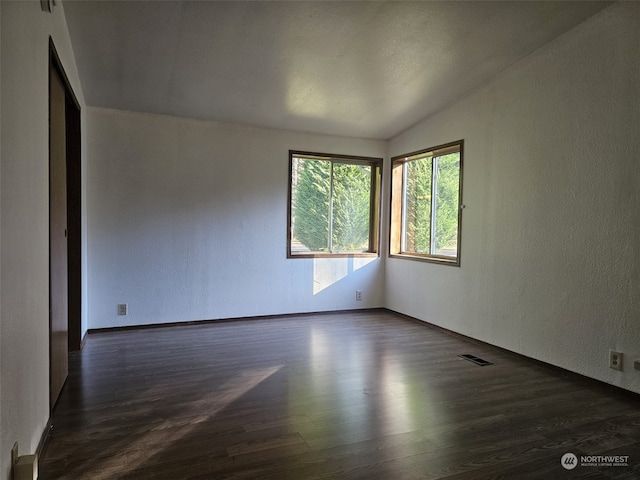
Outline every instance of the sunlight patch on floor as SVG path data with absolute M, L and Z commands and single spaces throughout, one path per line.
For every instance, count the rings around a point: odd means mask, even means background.
M 267 368 L 242 372 L 206 396 L 190 404 L 181 413 L 179 418 L 167 420 L 141 437 L 134 440 L 121 455 L 115 456 L 95 465 L 90 475 L 91 480 L 104 480 L 116 478 L 120 474 L 133 470 L 146 460 L 155 455 L 161 454 L 167 447 L 174 444 L 187 435 L 200 424 L 214 418 L 216 414 L 271 376 L 279 371 L 284 366 L 276 366 Z M 189 419 L 185 425 L 185 417 Z

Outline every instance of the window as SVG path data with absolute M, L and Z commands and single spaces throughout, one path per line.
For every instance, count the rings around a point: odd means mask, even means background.
M 401 156 L 392 158 L 392 183 L 390 243 L 390 255 L 460 266 L 460 235 L 461 217 L 463 140 L 456 142 Z
M 377 254 L 378 248 L 379 201 L 381 163 L 383 159 L 290 151 L 289 200 L 288 223 L 288 257 L 347 256 Z

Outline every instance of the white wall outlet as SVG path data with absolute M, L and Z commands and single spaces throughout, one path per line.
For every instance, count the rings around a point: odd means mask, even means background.
M 363 291 L 361 290 L 356 290 L 356 301 L 362 301 L 363 299 Z
M 118 315 L 127 315 L 128 311 L 128 304 L 118 304 Z
M 609 352 L 609 368 L 617 370 L 622 371 L 622 369 L 623 353 L 611 350 Z

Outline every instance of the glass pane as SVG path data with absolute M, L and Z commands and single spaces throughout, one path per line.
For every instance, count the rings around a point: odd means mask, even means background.
M 327 252 L 329 248 L 329 219 L 331 162 L 327 161 L 293 157 L 292 162 L 291 182 L 292 182 L 291 217 L 292 230 L 291 253 Z
M 405 180 L 403 219 L 404 226 L 403 231 L 404 236 L 402 250 L 408 253 L 430 253 L 431 217 L 431 179 L 432 175 L 431 162 L 431 156 L 410 161 L 405 164 L 406 171 Z
M 460 157 L 459 152 L 437 157 L 436 166 L 435 243 L 435 250 L 433 254 L 455 258 L 457 254 L 459 202 L 459 193 Z
M 369 250 L 371 190 L 372 167 L 368 165 L 334 163 L 333 172 L 332 234 L 332 252 L 363 252 Z

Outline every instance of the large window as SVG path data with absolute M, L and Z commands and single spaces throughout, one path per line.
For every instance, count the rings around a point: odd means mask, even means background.
M 378 248 L 379 202 L 381 159 L 364 157 L 359 157 L 290 151 L 290 172 L 288 230 L 288 257 L 345 256 L 377 254 Z
M 405 155 L 392 158 L 392 184 L 390 246 L 390 255 L 424 260 L 434 262 L 455 265 L 460 265 L 460 228 L 461 224 L 462 172 L 463 140 Z

